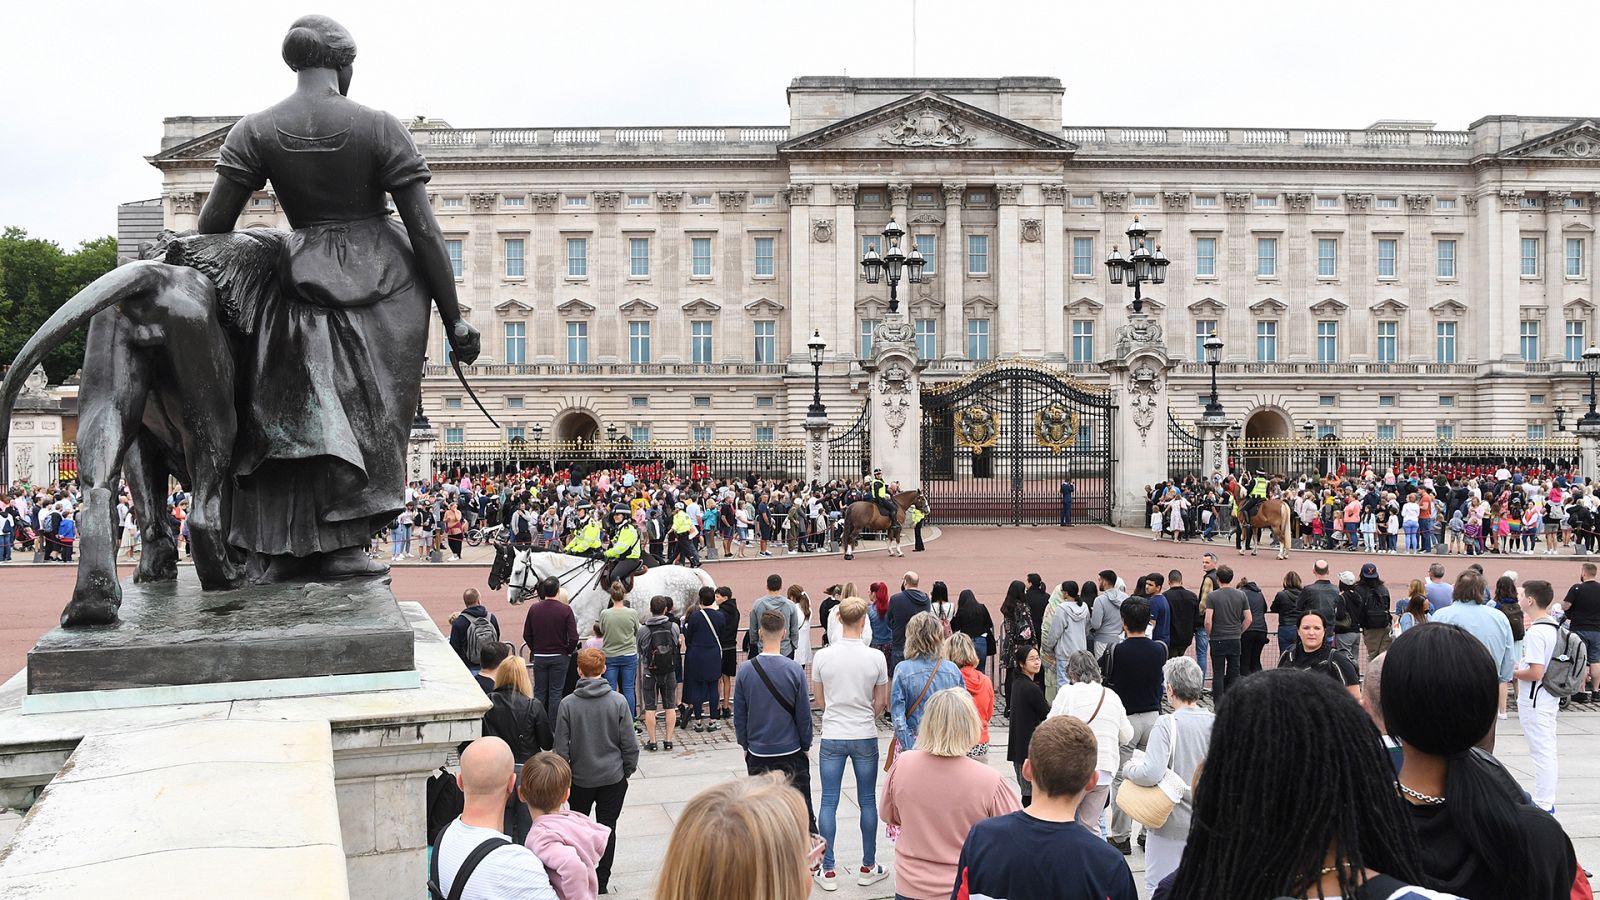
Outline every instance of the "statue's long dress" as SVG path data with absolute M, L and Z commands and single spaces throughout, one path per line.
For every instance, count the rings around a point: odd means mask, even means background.
M 387 210 L 386 194 L 431 175 L 408 133 L 394 117 L 341 98 L 326 99 L 317 114 L 347 117 L 348 127 L 328 137 L 297 136 L 274 117 L 276 108 L 244 117 L 231 129 L 220 155 L 218 173 L 254 192 L 269 180 L 293 228 L 279 260 L 277 289 L 260 297 L 241 357 L 242 414 L 230 542 L 258 554 L 304 556 L 362 545 L 404 506 L 405 450 L 419 388 L 431 306 L 403 226 Z

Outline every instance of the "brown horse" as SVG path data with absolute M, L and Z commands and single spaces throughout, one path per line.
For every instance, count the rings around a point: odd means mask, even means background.
M 1269 497 L 1261 501 L 1247 521 L 1241 519 L 1239 523 L 1244 541 L 1244 547 L 1250 549 L 1252 556 L 1257 552 L 1251 545 L 1251 539 L 1257 530 L 1267 530 L 1275 533 L 1279 546 L 1278 559 L 1286 559 L 1288 555 L 1291 508 L 1283 501 Z M 1242 511 L 1247 500 L 1244 490 L 1237 480 L 1230 476 L 1225 483 L 1225 489 Z M 1244 548 L 1239 553 L 1244 555 Z
M 841 542 L 845 560 L 852 560 L 859 536 L 864 532 L 879 531 L 887 533 L 889 544 L 888 555 L 901 556 L 905 555 L 900 545 L 902 525 L 891 522 L 883 513 L 875 502 L 870 500 L 859 500 L 850 504 L 844 512 Z M 916 508 L 926 513 L 930 512 L 927 502 L 920 490 L 899 491 L 891 498 L 897 510 L 899 523 L 906 523 L 910 508 Z

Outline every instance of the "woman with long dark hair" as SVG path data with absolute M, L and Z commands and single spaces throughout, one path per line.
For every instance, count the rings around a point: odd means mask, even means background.
M 1481 642 L 1463 629 L 1436 621 L 1413 627 L 1396 639 L 1384 661 L 1380 702 L 1387 730 L 1403 744 L 1403 761 L 1397 786 L 1417 833 L 1418 846 L 1428 848 L 1420 863 L 1433 884 L 1476 900 L 1556 900 L 1569 897 L 1577 870 L 1573 847 L 1558 821 L 1530 803 L 1512 775 L 1493 756 L 1475 749 L 1486 732 L 1495 727 L 1500 684 L 1496 664 Z
M 977 669 L 982 670 L 987 659 L 997 648 L 992 617 L 986 606 L 979 602 L 971 589 L 965 589 L 960 592 L 955 613 L 951 620 L 952 630 L 966 634 L 972 638 L 979 658 Z
M 1311 673 L 1273 669 L 1239 682 L 1219 707 L 1203 769 L 1194 787 L 1190 834 L 1169 896 L 1178 900 L 1271 900 L 1278 897 L 1388 897 L 1425 881 L 1420 845 L 1392 777 L 1393 770 L 1370 716 L 1330 679 Z M 1385 669 L 1385 695 L 1391 691 Z
M 1019 580 L 1013 580 L 1009 586 L 1001 607 L 1003 632 L 1001 646 L 1001 663 L 1006 677 L 1005 694 L 1010 697 L 1010 681 L 1026 647 L 1037 647 L 1037 633 L 1025 596 L 1025 584 Z

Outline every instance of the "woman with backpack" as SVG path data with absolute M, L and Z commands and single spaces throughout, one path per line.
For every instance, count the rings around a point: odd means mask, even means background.
M 483 715 L 482 734 L 501 738 L 510 746 L 518 775 L 523 764 L 536 753 L 552 749 L 553 743 L 552 726 L 544 708 L 533 696 L 533 688 L 524 659 L 510 650 L 510 645 L 503 645 L 509 651 L 493 672 L 494 689 L 489 695 L 492 707 Z M 512 794 L 506 802 L 508 835 L 518 844 L 525 839 L 532 823 L 528 809 Z
M 722 629 L 723 614 L 713 606 L 716 598 L 714 589 L 703 585 L 699 590 L 698 607 L 686 614 L 684 628 L 685 642 L 683 699 L 690 711 L 693 732 L 705 732 L 717 730 L 717 684 L 721 671 L 722 651 L 720 634 Z M 702 707 L 709 708 L 710 724 L 702 724 Z
M 1334 678 L 1353 697 L 1359 700 L 1361 695 L 1360 676 L 1354 663 L 1346 654 L 1329 646 L 1326 637 L 1327 624 L 1321 612 L 1313 608 L 1301 610 L 1297 623 L 1298 642 L 1279 656 L 1278 668 L 1317 671 Z
M 672 605 L 671 598 L 658 594 L 650 600 L 651 616 L 643 620 L 636 632 L 638 658 L 643 672 L 643 717 L 646 736 L 645 750 L 656 752 L 656 711 L 659 707 L 665 713 L 664 750 L 672 750 L 677 708 L 677 688 L 679 672 L 680 630 L 667 614 Z
M 1354 587 L 1354 594 L 1359 603 L 1352 612 L 1357 616 L 1365 643 L 1368 662 L 1387 649 L 1393 639 L 1392 627 L 1394 623 L 1393 604 L 1388 589 L 1379 576 L 1376 564 L 1367 563 L 1362 566 L 1359 580 Z

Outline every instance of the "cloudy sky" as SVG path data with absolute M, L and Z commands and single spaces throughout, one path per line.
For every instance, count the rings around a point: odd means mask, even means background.
M 278 57 L 282 35 L 295 16 L 312 10 L 334 16 L 351 30 L 360 48 L 352 97 L 401 116 L 428 115 L 461 126 L 786 124 L 785 85 L 801 74 L 912 75 L 911 5 L 916 2 L 918 76 L 1054 75 L 1065 82 L 1065 119 L 1072 124 L 1362 127 L 1379 118 L 1427 119 L 1457 129 L 1486 114 L 1600 115 L 1600 92 L 1581 64 L 1592 53 L 1600 3 L 1539 0 L 1513 5 L 1472 0 L 1443 4 L 1401 0 L 1297 3 L 1280 0 L 1117 3 L 932 0 L 652 3 L 617 0 L 581 3 L 369 0 L 187 4 L 133 3 L 120 0 L 9 3 L 0 32 L 0 226 L 16 225 L 68 245 L 114 231 L 116 203 L 158 195 L 158 173 L 142 160 L 157 149 L 164 115 L 238 114 L 265 107 L 292 90 L 293 77 Z

